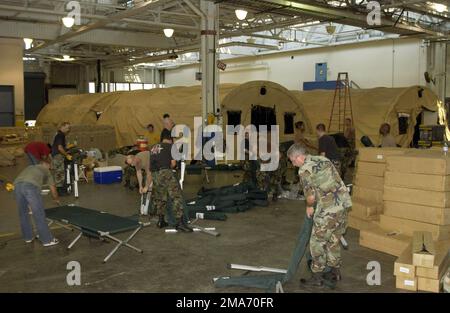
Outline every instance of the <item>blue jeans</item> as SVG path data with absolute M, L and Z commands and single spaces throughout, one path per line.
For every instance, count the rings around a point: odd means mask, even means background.
M 24 182 L 20 182 L 14 185 L 16 186 L 14 190 L 19 213 L 21 229 L 23 237 L 26 241 L 34 239 L 32 226 L 29 215 L 29 206 L 31 209 L 40 241 L 44 244 L 48 243 L 53 240 L 53 237 L 48 226 L 45 214 L 45 211 L 40 189 L 36 186 L 32 184 Z
M 27 154 L 29 160 L 31 165 L 36 165 L 40 164 L 40 162 L 35 156 L 30 153 L 27 152 L 26 154 Z

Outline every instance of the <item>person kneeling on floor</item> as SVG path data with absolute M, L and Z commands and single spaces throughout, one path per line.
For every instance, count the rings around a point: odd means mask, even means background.
M 168 225 L 164 218 L 164 211 L 166 208 L 169 198 L 172 200 L 172 206 L 175 211 L 175 215 L 178 221 L 175 227 L 177 230 L 185 232 L 190 232 L 194 231 L 184 222 L 183 197 L 180 185 L 172 170 L 176 165 L 176 161 L 172 156 L 172 136 L 168 133 L 164 133 L 162 136 L 162 142 L 151 147 L 150 154 L 150 168 L 153 181 L 153 191 L 152 198 L 153 204 L 159 217 L 157 225 L 160 229 L 168 226 Z
M 55 202 L 60 205 L 57 191 L 53 177 L 50 172 L 50 163 L 46 161 L 42 161 L 39 165 L 30 165 L 22 171 L 14 181 L 14 190 L 19 213 L 21 229 L 23 237 L 26 243 L 30 243 L 34 240 L 32 225 L 29 216 L 29 209 L 32 213 L 40 240 L 44 246 L 52 246 L 60 243 L 51 233 L 46 220 L 45 211 L 41 191 L 43 185 L 48 184 Z
M 340 269 L 341 265 L 340 242 L 341 237 L 345 232 L 347 224 L 347 211 L 352 205 L 351 198 L 347 188 L 330 160 L 323 156 L 312 156 L 307 154 L 304 146 L 297 144 L 293 144 L 289 149 L 287 153 L 290 160 L 294 166 L 299 167 L 299 176 L 303 186 L 306 200 L 306 213 L 309 218 L 313 218 L 313 226 L 310 241 L 310 250 L 312 258 L 311 266 L 312 278 L 307 280 L 303 279 L 300 281 L 306 285 L 317 286 L 323 286 L 324 280 L 336 282 L 341 279 Z M 331 271 L 325 272 L 327 268 Z

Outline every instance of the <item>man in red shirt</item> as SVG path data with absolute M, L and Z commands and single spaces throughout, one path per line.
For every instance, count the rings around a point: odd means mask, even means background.
M 42 161 L 49 161 L 49 156 L 51 152 L 49 145 L 43 142 L 31 142 L 25 147 L 24 151 L 27 155 L 31 164 L 34 165 L 38 164 Z

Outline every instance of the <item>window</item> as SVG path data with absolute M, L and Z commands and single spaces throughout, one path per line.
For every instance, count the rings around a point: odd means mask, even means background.
M 255 125 L 259 132 L 259 126 L 263 125 L 267 125 L 267 130 L 270 131 L 271 129 L 271 125 L 277 125 L 276 120 L 275 107 L 271 108 L 272 107 L 267 107 L 256 105 L 257 106 L 252 106 L 251 113 L 251 124 Z
M 96 91 L 96 89 L 95 82 L 89 82 L 89 93 L 95 93 Z
M 138 83 L 130 83 L 126 82 L 124 83 L 102 83 L 101 86 L 101 92 L 127 91 L 134 90 L 148 90 L 156 88 L 165 88 L 165 84 L 160 84 Z M 94 82 L 89 82 L 89 93 L 96 93 L 96 83 Z
M 116 83 L 116 91 L 129 91 L 130 89 L 130 84 L 128 83 Z
M 294 132 L 294 117 L 296 114 L 297 113 L 290 112 L 286 112 L 284 115 L 284 134 L 293 134 Z
M 398 121 L 399 131 L 399 135 L 406 134 L 408 130 L 410 114 L 406 113 L 398 113 Z
M 130 83 L 130 90 L 140 90 L 144 89 L 143 86 L 143 84 L 141 83 Z
M 236 126 L 241 124 L 241 115 L 242 111 L 227 111 L 228 123 L 228 125 Z

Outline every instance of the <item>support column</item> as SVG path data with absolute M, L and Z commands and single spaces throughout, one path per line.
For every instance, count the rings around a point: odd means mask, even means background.
M 427 70 L 430 75 L 434 80 L 434 83 L 429 83 L 427 84 L 435 93 L 441 101 L 445 102 L 446 90 L 446 68 L 447 58 L 446 43 L 434 42 L 436 43 L 430 43 L 430 46 L 428 47 Z
M 202 72 L 202 115 L 203 125 L 206 125 L 208 114 L 217 114 L 217 109 L 219 108 L 218 99 L 218 82 L 219 84 L 218 70 L 216 64 L 217 60 L 216 49 L 218 45 L 219 32 L 218 31 L 219 17 L 218 6 L 211 1 L 201 0 L 200 4 L 200 8 L 202 12 L 201 19 L 201 48 L 200 53 Z

